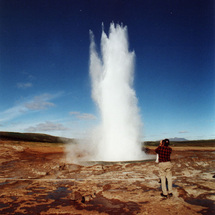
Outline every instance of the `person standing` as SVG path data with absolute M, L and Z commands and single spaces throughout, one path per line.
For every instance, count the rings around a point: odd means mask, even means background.
M 169 139 L 165 139 L 162 145 L 160 144 L 155 150 L 155 151 L 159 156 L 159 171 L 161 179 L 161 183 L 162 191 L 161 196 L 164 197 L 168 197 L 169 194 L 170 198 L 173 194 L 172 193 L 172 166 L 170 156 L 172 152 L 172 148 L 170 147 L 169 146 Z M 168 186 L 168 193 L 167 191 L 166 184 L 166 180 L 167 178 Z

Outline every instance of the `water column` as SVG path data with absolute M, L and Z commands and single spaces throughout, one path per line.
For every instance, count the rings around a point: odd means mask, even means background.
M 93 133 L 96 146 L 96 154 L 95 152 L 96 159 L 106 161 L 122 161 L 143 159 L 143 152 L 141 152 L 141 144 L 140 139 L 141 125 L 142 125 L 139 114 L 138 103 L 133 85 L 134 77 L 134 70 L 135 52 L 129 52 L 129 48 L 127 32 L 127 28 L 117 24 L 111 23 L 108 36 L 103 29 L 101 39 L 101 56 L 97 53 L 94 38 L 94 34 L 90 32 L 91 37 L 90 52 L 90 73 L 92 85 L 92 97 L 98 107 L 101 118 L 101 123 L 94 134 Z

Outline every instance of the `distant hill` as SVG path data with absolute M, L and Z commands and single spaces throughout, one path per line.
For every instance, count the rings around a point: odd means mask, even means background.
M 55 143 L 67 143 L 76 141 L 74 139 L 66 138 L 59 137 L 45 134 L 32 133 L 28 133 L 10 132 L 0 132 L 0 140 L 7 141 L 17 141 L 34 142 L 38 142 Z
M 171 141 L 171 138 L 170 141 L 170 146 L 189 146 L 210 147 L 215 147 L 215 139 L 205 140 L 188 140 L 180 141 L 182 140 L 176 141 Z M 157 146 L 159 145 L 159 141 L 146 141 L 143 143 L 141 143 L 145 146 Z
M 183 138 L 173 137 L 175 138 L 171 138 L 168 140 L 173 141 L 189 141 L 187 139 Z

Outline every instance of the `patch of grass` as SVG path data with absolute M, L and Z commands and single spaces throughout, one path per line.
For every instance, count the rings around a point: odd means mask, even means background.
M 52 143 L 57 143 L 55 144 L 62 143 L 72 143 L 76 141 L 73 139 L 57 137 L 58 136 L 53 136 L 45 134 L 32 133 L 28 133 L 10 132 L 0 132 L 0 140 L 3 141 L 16 141 L 31 142 L 35 142 Z
M 215 139 L 211 139 L 213 140 L 197 140 L 187 141 L 189 140 L 183 141 L 170 141 L 170 146 L 183 147 L 189 146 L 202 147 L 215 147 Z M 159 145 L 159 141 L 145 141 L 147 142 L 143 142 L 142 145 L 146 147 L 147 146 L 157 146 Z

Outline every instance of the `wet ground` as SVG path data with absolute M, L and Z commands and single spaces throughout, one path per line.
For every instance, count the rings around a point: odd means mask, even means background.
M 75 215 L 86 214 L 107 214 L 112 215 L 157 214 L 161 215 L 176 214 L 215 214 L 215 153 L 214 148 L 194 148 L 190 147 L 178 148 L 173 148 L 172 160 L 173 166 L 173 196 L 165 199 L 160 196 L 161 191 L 158 172 L 158 166 L 154 161 L 118 162 L 114 163 L 104 162 L 94 162 L 74 164 L 66 162 L 64 148 L 63 146 L 57 146 L 36 144 L 17 142 L 0 142 L 0 214 L 29 214 L 71 214 Z M 147 152 L 153 154 L 153 147 Z

